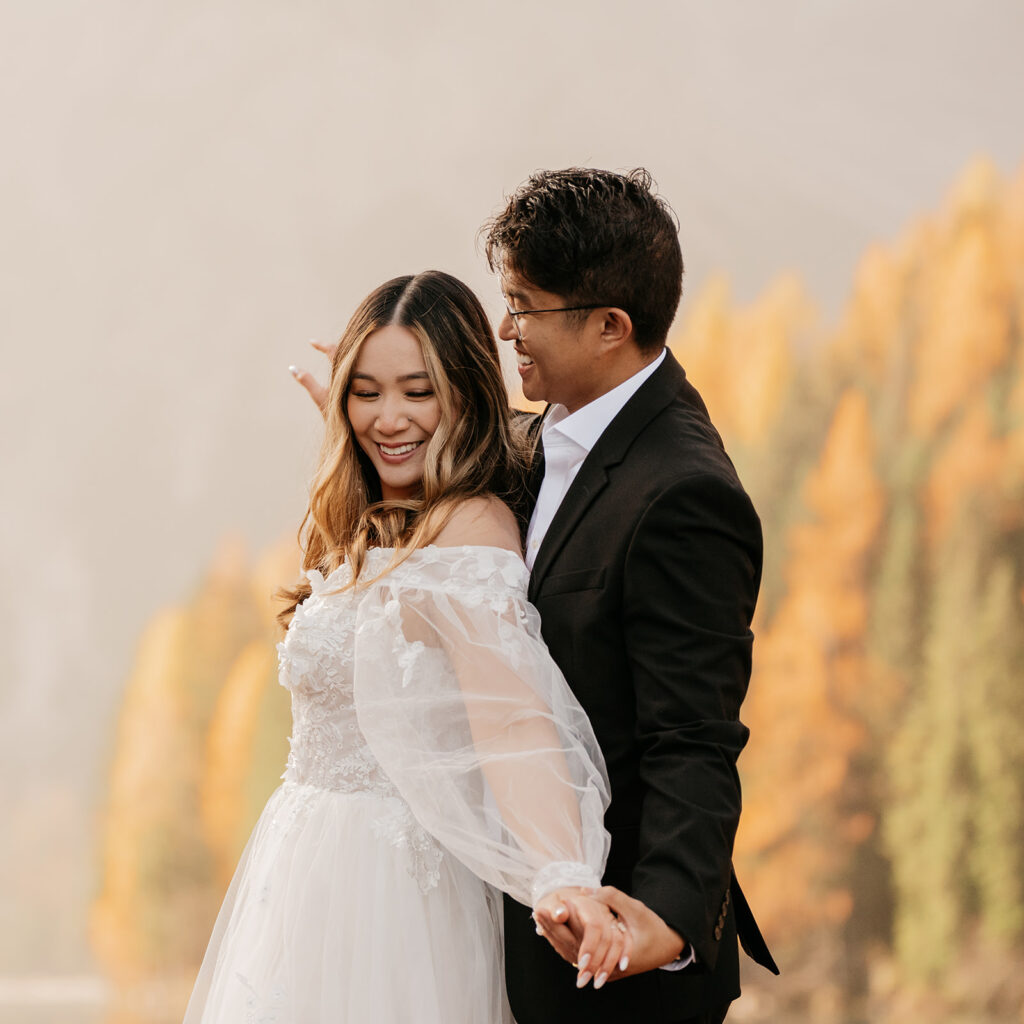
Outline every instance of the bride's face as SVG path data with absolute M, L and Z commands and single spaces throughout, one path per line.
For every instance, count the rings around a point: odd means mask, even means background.
M 347 414 L 356 440 L 373 464 L 380 478 L 383 499 L 389 500 L 412 498 L 418 491 L 422 482 L 426 445 L 439 425 L 441 417 L 440 403 L 432 387 L 418 338 L 405 327 L 389 325 L 372 332 L 363 342 L 351 375 L 346 400 Z

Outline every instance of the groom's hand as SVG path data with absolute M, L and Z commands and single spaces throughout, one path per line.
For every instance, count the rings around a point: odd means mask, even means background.
M 569 905 L 567 924 L 571 930 L 574 923 L 573 906 L 579 898 L 589 898 L 607 905 L 627 927 L 633 940 L 633 948 L 625 968 L 618 968 L 608 977 L 611 981 L 656 969 L 666 965 L 689 952 L 684 939 L 657 914 L 642 902 L 611 886 L 605 886 L 597 890 L 580 890 L 582 897 L 568 894 L 561 902 Z
M 591 891 L 574 887 L 565 887 L 545 896 L 534 907 L 534 916 L 538 933 L 546 938 L 560 956 L 578 969 L 577 987 L 582 988 L 593 979 L 595 989 L 600 989 L 612 974 L 628 965 L 632 952 L 632 938 L 625 924 L 612 913 L 608 905 L 587 894 Z
M 290 366 L 290 371 L 295 379 L 308 393 L 320 410 L 322 414 L 326 414 L 326 408 L 329 392 L 329 388 L 323 385 L 309 372 L 296 366 Z M 310 340 L 311 346 L 328 357 L 332 365 L 337 348 L 337 345 L 322 343 L 315 340 Z

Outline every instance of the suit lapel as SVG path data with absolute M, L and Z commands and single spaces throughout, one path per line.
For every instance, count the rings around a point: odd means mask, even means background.
M 622 461 L 639 432 L 674 399 L 685 379 L 685 373 L 669 350 L 663 363 L 631 398 L 610 423 L 586 458 L 557 510 L 538 552 L 530 578 L 529 595 L 531 600 L 535 597 L 553 562 L 572 534 L 581 518 L 608 483 L 609 470 Z

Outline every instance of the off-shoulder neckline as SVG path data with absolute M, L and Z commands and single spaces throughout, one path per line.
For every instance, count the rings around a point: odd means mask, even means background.
M 407 564 L 409 560 L 424 552 L 455 552 L 482 551 L 495 552 L 509 557 L 529 575 L 529 570 L 521 554 L 513 550 L 495 545 L 478 544 L 444 545 L 429 544 L 412 550 L 402 564 Z M 306 577 L 311 580 L 317 576 L 322 583 L 327 583 L 338 573 L 349 566 L 347 560 L 329 572 L 326 576 L 318 569 L 305 570 Z M 399 549 L 392 546 L 380 546 L 367 549 L 367 555 L 373 552 L 394 552 Z
M 501 552 L 514 558 L 525 565 L 522 555 L 514 550 L 495 545 L 478 544 L 445 545 L 430 544 L 411 550 L 409 557 L 421 552 L 432 550 L 437 551 L 455 551 L 476 550 L 476 549 Z M 367 548 L 368 551 L 397 551 L 395 547 L 382 547 Z

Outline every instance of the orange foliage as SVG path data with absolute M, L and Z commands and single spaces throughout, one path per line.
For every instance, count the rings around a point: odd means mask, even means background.
M 671 339 L 670 346 L 705 400 L 719 429 L 725 434 L 748 443 L 764 435 L 779 418 L 793 373 L 793 346 L 814 322 L 814 313 L 795 278 L 781 278 L 747 310 L 730 311 L 728 285 L 722 277 L 711 281 L 696 299 L 680 332 Z
M 874 444 L 866 398 L 850 390 L 839 403 L 820 458 L 804 489 L 805 499 L 815 518 L 790 529 L 787 596 L 757 642 L 756 669 L 744 715 L 752 731 L 752 743 L 742 762 L 747 800 L 736 848 L 756 906 L 772 933 L 789 938 L 816 923 L 842 916 L 852 904 L 840 879 L 845 846 L 834 841 L 835 836 L 867 837 L 874 823 L 862 810 L 844 819 L 840 795 L 849 777 L 851 763 L 868 736 L 856 704 L 866 676 L 867 582 L 870 554 L 882 520 L 885 498 L 874 471 Z
M 262 696 L 268 677 L 273 678 L 276 661 L 272 648 L 263 639 L 252 642 L 244 648 L 232 667 L 217 698 L 206 741 L 206 753 L 200 792 L 200 811 L 205 836 L 214 858 L 217 879 L 224 887 L 230 881 L 246 831 L 252 824 L 245 815 L 246 803 L 242 794 L 251 767 L 253 741 L 258 722 Z
M 864 254 L 856 271 L 852 296 L 844 318 L 833 340 L 832 349 L 842 362 L 862 368 L 873 382 L 879 382 L 894 371 L 894 363 L 899 359 L 906 330 L 905 312 L 909 294 L 913 283 L 916 258 L 927 244 L 928 230 L 923 225 L 895 246 L 874 245 Z
M 967 503 L 986 493 L 992 495 L 1004 469 L 1007 451 L 1007 438 L 995 436 L 990 410 L 981 401 L 975 400 L 963 413 L 948 440 L 937 453 L 924 486 L 923 504 L 927 515 L 927 538 L 933 549 L 942 541 Z
M 920 261 L 920 281 L 915 304 L 920 323 L 914 351 L 915 385 L 909 397 L 910 426 L 919 437 L 930 437 L 967 398 L 975 394 L 997 368 L 1003 365 L 1010 351 L 1011 282 L 1001 243 L 999 185 L 995 170 L 988 162 L 980 161 L 969 167 L 954 193 L 951 214 L 941 226 L 935 240 L 935 251 Z
M 157 970 L 175 970 L 195 963 L 205 947 L 230 853 L 232 816 L 225 804 L 253 775 L 252 740 L 261 712 L 261 696 L 274 679 L 272 651 L 277 628 L 261 605 L 269 605 L 268 594 L 256 603 L 242 545 L 229 539 L 218 548 L 205 582 L 188 606 L 160 614 L 143 635 L 121 709 L 111 772 L 101 865 L 103 886 L 92 911 L 91 939 L 98 958 L 113 977 L 128 984 Z M 211 793 L 203 790 L 204 750 L 225 776 Z M 200 818 L 214 838 L 212 845 L 200 825 Z M 207 735 L 215 718 L 214 736 Z
M 298 578 L 301 567 L 301 552 L 296 538 L 292 537 L 277 543 L 259 556 L 250 574 L 252 600 L 261 614 L 264 626 L 273 636 L 279 629 L 276 616 L 281 607 L 273 598 L 281 586 Z
M 144 972 L 147 957 L 138 940 L 148 883 L 145 861 L 146 835 L 160 827 L 165 816 L 181 812 L 172 806 L 175 794 L 168 790 L 168 766 L 181 761 L 183 728 L 186 718 L 183 696 L 177 684 L 187 622 L 182 611 L 166 611 L 154 618 L 140 640 L 135 669 L 127 689 L 115 745 L 117 752 L 110 778 L 104 835 L 102 889 L 93 906 L 90 928 L 92 945 L 100 961 L 121 980 L 134 980 Z M 139 730 L 131 726 L 139 720 L 153 723 L 153 729 Z

